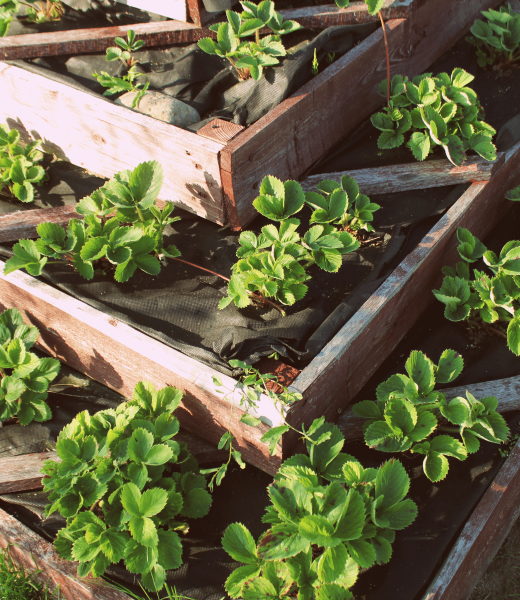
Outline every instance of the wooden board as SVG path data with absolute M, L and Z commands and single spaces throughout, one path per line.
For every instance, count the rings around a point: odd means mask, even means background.
M 463 183 L 483 181 L 489 180 L 494 172 L 502 165 L 504 157 L 502 153 L 498 153 L 497 161 L 491 162 L 479 157 L 470 156 L 462 166 L 458 167 L 446 159 L 387 166 L 308 176 L 300 182 L 305 191 L 312 191 L 320 181 L 327 180 L 341 181 L 342 176 L 349 176 L 355 179 L 363 193 L 368 195 L 400 192 L 410 190 L 455 185 Z
M 188 210 L 218 223 L 224 222 L 218 155 L 224 144 L 175 127 L 93 95 L 83 92 L 12 65 L 0 64 L 0 79 L 2 90 L 2 101 L 0 105 L 0 122 L 4 122 L 44 141 L 44 148 L 56 154 L 60 159 L 69 161 L 100 176 L 111 177 L 120 170 L 134 168 L 141 162 L 154 159 L 161 163 L 165 179 L 158 199 L 173 202 Z
M 252 202 L 265 175 L 271 174 L 283 180 L 296 179 L 322 157 L 327 149 L 353 131 L 361 121 L 381 106 L 385 100 L 377 94 L 377 86 L 386 76 L 383 34 L 380 28 L 345 55 L 225 146 L 221 153 L 221 174 L 229 220 L 234 229 L 243 227 L 256 216 Z M 437 0 L 425 2 L 412 12 L 409 18 L 388 21 L 386 26 L 391 55 L 391 73 L 414 76 L 423 72 L 446 50 L 466 33 L 481 11 L 499 4 L 500 0 Z
M 188 18 L 186 0 L 117 0 L 118 2 L 146 11 L 181 21 L 187 21 L 187 16 Z
M 110 588 L 105 581 L 89 577 L 79 578 L 77 574 L 77 563 L 60 559 L 52 544 L 46 541 L 6 512 L 0 509 L 0 547 L 5 548 L 9 546 L 13 560 L 32 572 L 38 569 L 42 569 L 42 575 L 38 577 L 44 584 L 48 583 L 51 589 L 60 588 L 60 598 L 67 600 L 130 600 L 129 596 L 123 592 Z
M 45 460 L 59 460 L 56 452 L 43 452 L 41 453 L 29 454 L 0 459 L 0 494 L 5 494 L 40 489 L 43 487 L 41 483 L 42 477 L 40 471 Z
M 515 521 L 520 515 L 520 441 L 515 447 L 465 525 L 454 546 L 424 596 L 422 600 L 460 600 L 468 598 L 474 587 L 485 571 L 500 548 Z
M 0 243 L 4 242 L 14 242 L 20 239 L 27 239 L 39 237 L 35 228 L 42 222 L 51 222 L 62 226 L 66 226 L 72 218 L 80 219 L 84 218 L 75 211 L 75 206 L 67 205 L 58 207 L 40 209 L 26 210 L 19 211 L 0 216 Z

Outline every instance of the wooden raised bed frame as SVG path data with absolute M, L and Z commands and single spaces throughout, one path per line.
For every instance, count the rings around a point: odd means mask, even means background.
M 377 85 L 385 77 L 383 31 L 379 29 L 249 128 L 224 138 L 209 139 L 150 118 L 101 98 L 80 91 L 11 65 L 0 64 L 0 84 L 3 90 L 0 119 L 41 138 L 57 155 L 102 176 L 110 177 L 122 169 L 133 168 L 141 161 L 157 159 L 162 165 L 166 176 L 160 196 L 219 224 L 228 223 L 237 230 L 253 220 L 256 212 L 252 205 L 263 177 L 269 173 L 285 180 L 298 178 L 335 143 L 354 130 L 359 123 L 381 105 L 383 100 L 376 92 Z M 483 9 L 497 6 L 501 0 L 417 0 L 408 19 L 394 19 L 387 22 L 392 72 L 410 76 L 421 73 L 466 32 Z M 184 23 L 185 32 L 194 27 Z

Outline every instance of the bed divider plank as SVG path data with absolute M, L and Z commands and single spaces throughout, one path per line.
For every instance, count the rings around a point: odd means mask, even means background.
M 17 492 L 42 489 L 42 475 L 40 471 L 45 460 L 59 460 L 56 452 L 41 452 L 43 453 L 28 454 L 5 458 L 0 458 L 0 494 L 5 494 Z
M 468 520 L 450 553 L 424 596 L 422 600 L 462 600 L 468 598 L 472 590 L 487 568 L 502 544 L 515 521 L 520 514 L 520 442 L 518 442 Z
M 283 180 L 298 178 L 324 155 L 327 149 L 353 131 L 361 121 L 381 106 L 385 100 L 377 94 L 377 87 L 386 76 L 383 33 L 380 27 L 374 33 L 225 146 L 221 152 L 221 174 L 229 220 L 234 228 L 244 227 L 257 214 L 252 204 L 264 175 L 271 174 Z M 389 20 L 386 25 L 390 49 L 391 73 L 413 76 L 423 72 L 467 31 L 482 10 L 497 6 L 501 0 L 437 0 L 420 4 L 407 19 Z
M 72 218 L 80 219 L 84 218 L 75 211 L 75 206 L 71 205 L 57 207 L 19 211 L 0 216 L 0 243 L 19 241 L 19 239 L 34 238 L 38 237 L 36 227 L 43 222 L 51 222 L 59 225 L 66 226 Z
M 32 572 L 41 569 L 42 573 L 41 579 L 44 584 L 48 583 L 51 589 L 60 587 L 60 597 L 69 600 L 130 600 L 130 596 L 118 590 L 112 588 L 103 580 L 95 580 L 91 577 L 79 578 L 77 574 L 77 563 L 60 559 L 52 544 L 43 539 L 6 512 L 0 509 L 0 547 L 9 549 L 13 560 Z
M 482 240 L 512 204 L 504 198 L 504 193 L 520 181 L 520 142 L 506 153 L 504 164 L 489 181 L 472 184 L 426 236 L 419 245 L 394 271 L 313 361 L 303 371 L 288 389 L 302 393 L 304 400 L 293 405 L 288 417 L 292 422 L 309 424 L 319 414 L 330 420 L 336 419 L 409 330 L 434 298 L 431 290 L 438 286 L 442 278 L 441 269 L 444 265 L 455 264 L 457 259 L 456 228 L 465 227 Z M 296 438 L 288 433 L 286 443 L 290 446 Z

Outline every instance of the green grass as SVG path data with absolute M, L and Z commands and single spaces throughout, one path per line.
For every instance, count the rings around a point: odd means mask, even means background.
M 15 563 L 12 558 L 9 548 L 5 549 L 0 548 L 0 600 L 59 600 L 59 596 L 50 592 L 47 586 L 38 582 L 35 577 L 40 571 L 30 572 L 26 572 L 24 568 Z

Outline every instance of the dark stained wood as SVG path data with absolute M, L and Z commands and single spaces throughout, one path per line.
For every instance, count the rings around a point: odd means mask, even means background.
M 478 399 L 489 396 L 497 397 L 498 403 L 497 411 L 503 413 L 520 409 L 520 376 L 475 384 L 442 389 L 437 390 L 446 395 L 447 401 L 460 396 L 465 397 L 467 390 Z M 337 424 L 347 440 L 357 439 L 363 436 L 362 426 L 366 420 L 355 415 L 349 408 L 339 416 Z M 438 421 L 444 421 L 442 417 Z
M 507 152 L 504 164 L 489 181 L 473 184 L 425 237 L 419 245 L 395 270 L 301 374 L 290 388 L 303 394 L 304 400 L 292 406 L 288 417 L 293 424 L 304 422 L 308 425 L 318 414 L 334 421 L 345 410 L 363 386 L 405 335 L 434 298 L 431 290 L 438 286 L 442 280 L 441 267 L 455 263 L 458 259 L 456 233 L 457 227 L 465 227 L 481 238 L 489 232 L 511 205 L 504 198 L 504 193 L 520 182 L 520 143 Z M 288 433 L 286 445 L 295 437 Z
M 199 135 L 219 142 L 226 143 L 235 137 L 246 128 L 244 126 L 217 118 L 208 123 L 197 131 L 197 135 Z
M 465 525 L 453 548 L 424 596 L 422 600 L 462 600 L 468 598 L 474 587 L 485 571 L 500 548 L 512 526 L 520 514 L 520 442 L 518 442 Z
M 43 222 L 51 222 L 60 225 L 67 225 L 70 219 L 74 218 L 79 219 L 84 218 L 76 212 L 74 206 L 67 205 L 59 207 L 21 211 L 0 216 L 0 242 L 9 242 L 18 241 L 19 239 L 34 238 L 38 237 L 36 230 L 37 225 Z
M 89 29 L 58 31 L 60 32 L 17 35 L 0 38 L 0 60 L 8 60 L 37 57 L 82 54 L 105 51 L 109 47 L 113 45 L 116 37 L 125 37 L 128 30 L 132 29 L 136 32 L 138 39 L 143 39 L 146 46 L 158 46 L 182 43 L 193 43 L 204 37 L 214 36 L 213 32 L 185 22 L 172 20 L 168 21 Z
M 503 153 L 499 153 L 497 160 L 493 162 L 487 161 L 479 156 L 471 156 L 461 167 L 456 167 L 447 159 L 411 163 L 355 170 L 344 172 L 337 172 L 308 176 L 300 182 L 305 191 L 313 191 L 318 183 L 327 179 L 340 182 L 342 176 L 346 175 L 354 178 L 358 184 L 362 193 L 369 195 L 399 192 L 408 190 L 447 186 L 456 184 L 489 180 L 494 172 L 500 167 L 504 159 Z
M 190 18 L 196 25 L 201 26 L 208 22 L 208 21 L 212 20 L 212 15 L 205 10 L 202 0 L 186 0 L 187 4 L 188 12 Z
M 234 229 L 243 227 L 255 217 L 256 212 L 252 204 L 262 180 L 268 173 L 284 180 L 296 179 L 322 156 L 328 148 L 354 130 L 360 122 L 384 103 L 384 99 L 377 94 L 377 86 L 385 77 L 383 30 L 379 29 L 228 144 L 221 152 L 221 174 L 229 220 Z M 415 75 L 424 71 L 444 52 L 467 31 L 482 10 L 497 6 L 500 0 L 437 0 L 421 4 L 408 19 L 389 20 L 386 25 L 391 54 L 391 74 Z
M 59 588 L 59 597 L 68 600 L 130 600 L 129 596 L 123 592 L 110 588 L 104 580 L 89 577 L 79 578 L 77 574 L 77 563 L 60 559 L 52 544 L 46 541 L 6 512 L 0 509 L 0 547 L 5 548 L 9 546 L 9 550 L 14 561 L 30 571 L 41 570 L 42 574 L 37 576 L 44 584 L 48 583 L 51 589 Z
M 41 452 L 43 453 L 29 454 L 0 459 L 0 494 L 5 494 L 40 489 L 43 487 L 41 483 L 42 477 L 40 473 L 44 460 L 60 460 L 55 452 Z

